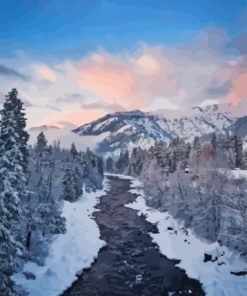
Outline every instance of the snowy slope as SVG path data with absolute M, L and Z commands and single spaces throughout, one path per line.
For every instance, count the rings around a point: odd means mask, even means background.
M 203 108 L 200 107 L 194 108 L 188 116 L 183 116 L 176 118 L 172 118 L 168 116 L 149 113 L 145 113 L 140 111 L 124 112 L 118 112 L 113 114 L 109 114 L 93 122 L 74 129 L 73 132 L 81 136 L 96 136 L 101 135 L 106 132 L 110 133 L 100 144 L 97 152 L 104 154 L 108 152 L 115 154 L 119 154 L 122 149 L 132 150 L 136 146 L 146 149 L 153 145 L 155 141 L 163 141 L 167 143 L 171 141 L 171 139 L 178 136 L 183 138 L 187 141 L 191 141 L 196 136 L 200 136 L 214 132 L 219 133 L 227 132 L 234 121 L 224 113 L 219 112 L 217 105 Z
M 44 266 L 40 266 L 33 262 L 29 262 L 25 264 L 23 272 L 33 273 L 37 279 L 27 279 L 22 272 L 14 275 L 13 279 L 16 284 L 21 286 L 32 296 L 56 296 L 62 293 L 67 288 L 77 279 L 76 274 L 81 272 L 83 268 L 89 268 L 97 256 L 98 252 L 106 243 L 100 239 L 100 233 L 97 224 L 92 218 L 92 214 L 95 210 L 95 206 L 98 202 L 98 198 L 106 193 L 103 189 L 98 191 L 90 193 L 85 193 L 81 199 L 73 203 L 65 201 L 63 209 L 63 215 L 66 219 L 66 226 L 67 230 L 65 234 L 60 234 L 55 237 L 51 243 L 48 257 L 46 258 Z M 107 183 L 105 181 L 104 188 L 106 189 Z
M 196 237 L 190 229 L 187 230 L 170 215 L 166 212 L 161 212 L 158 210 L 146 206 L 142 184 L 136 180 L 133 179 L 131 192 L 139 195 L 135 202 L 126 206 L 138 210 L 138 214 L 144 214 L 149 222 L 157 225 L 159 232 L 149 234 L 153 237 L 154 242 L 158 244 L 161 253 L 171 259 L 177 259 L 181 260 L 178 266 L 186 271 L 189 277 L 197 279 L 202 283 L 207 296 L 247 296 L 247 275 L 237 276 L 230 272 L 247 272 L 247 263 L 241 259 L 239 255 L 234 253 L 227 248 L 216 243 L 210 243 L 203 241 Z M 213 261 L 204 262 L 204 254 L 212 255 Z
M 162 129 L 169 130 L 172 135 L 182 137 L 187 141 L 192 141 L 195 136 L 200 136 L 208 134 L 215 132 L 220 133 L 227 131 L 231 125 L 233 121 L 230 117 L 223 113 L 219 112 L 217 106 L 210 106 L 203 108 L 200 107 L 194 108 L 194 109 L 190 116 L 183 116 L 179 118 L 170 120 L 163 119 L 159 119 L 158 122 Z
M 131 150 L 135 147 L 139 146 L 146 149 L 153 145 L 155 141 L 168 141 L 172 139 L 171 135 L 161 128 L 157 122 L 157 117 L 154 115 L 147 114 L 140 111 L 134 111 L 130 112 L 118 112 L 113 114 L 109 114 L 91 123 L 82 126 L 74 130 L 74 133 L 83 136 L 93 135 L 96 136 L 107 132 L 110 134 L 100 143 L 98 151 L 103 154 L 106 152 L 113 152 L 118 155 L 122 149 L 126 149 Z

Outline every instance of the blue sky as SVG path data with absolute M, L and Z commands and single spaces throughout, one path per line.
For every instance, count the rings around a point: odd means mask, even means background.
M 242 0 L 204 0 L 200 1 L 192 0 L 164 0 L 160 1 L 154 0 L 80 0 L 68 1 L 56 0 L 14 0 L 8 1 L 0 0 L 0 54 L 6 56 L 14 55 L 18 51 L 23 51 L 31 55 L 46 58 L 77 58 L 99 47 L 114 51 L 135 47 L 138 42 L 146 42 L 150 44 L 162 43 L 171 46 L 184 43 L 194 33 L 210 26 L 217 26 L 224 30 L 231 36 L 235 35 L 246 27 L 244 11 L 246 7 L 246 1 Z

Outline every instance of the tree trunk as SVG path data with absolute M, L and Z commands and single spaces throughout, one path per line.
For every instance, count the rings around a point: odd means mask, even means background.
M 26 243 L 26 247 L 29 251 L 30 250 L 31 242 L 31 237 L 32 233 L 30 230 L 27 235 Z

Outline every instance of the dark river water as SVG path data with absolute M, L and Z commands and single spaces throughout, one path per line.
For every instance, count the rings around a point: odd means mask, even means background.
M 67 296 L 77 295 L 86 296 L 145 296 L 178 295 L 204 295 L 201 284 L 196 280 L 188 278 L 185 272 L 175 266 L 179 261 L 169 259 L 159 253 L 158 246 L 152 240 L 148 233 L 157 231 L 156 226 L 146 221 L 144 216 L 138 216 L 136 210 L 126 208 L 125 205 L 135 200 L 137 196 L 128 192 L 130 188 L 130 181 L 117 178 L 118 177 L 109 177 L 110 185 L 106 195 L 101 197 L 101 201 L 97 207 L 100 211 L 95 212 L 94 217 L 100 229 L 101 237 L 108 245 L 101 249 L 95 262 L 90 269 L 86 270 L 79 276 L 77 281 L 62 295 Z

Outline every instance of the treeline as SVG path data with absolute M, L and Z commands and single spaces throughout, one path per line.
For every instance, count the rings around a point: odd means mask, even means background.
M 32 147 L 28 145 L 29 136 L 26 130 L 26 123 L 25 112 L 22 101 L 18 97 L 17 89 L 13 89 L 7 96 L 1 111 L 0 132 L 0 272 L 0 295 L 7 296 L 15 294 L 11 276 L 27 260 L 32 260 L 42 263 L 42 256 L 45 255 L 49 237 L 54 234 L 66 232 L 65 220 L 62 216 L 62 210 L 63 200 L 74 201 L 83 196 L 83 190 L 90 191 L 102 188 L 103 172 L 103 164 L 102 159 L 93 154 L 89 149 L 85 152 L 78 151 L 73 143 L 70 149 L 61 149 L 59 141 L 49 146 L 43 131 L 38 135 L 36 144 Z
M 164 211 L 168 211 L 175 217 L 183 221 L 185 227 L 191 227 L 198 235 L 211 241 L 217 241 L 240 252 L 243 256 L 247 256 L 247 177 L 234 177 L 231 173 L 232 169 L 247 167 L 247 153 L 243 149 L 242 141 L 233 134 L 226 136 L 217 136 L 213 133 L 210 137 L 204 138 L 195 137 L 193 143 L 185 143 L 183 139 L 176 138 L 168 145 L 162 141 L 146 151 L 139 148 L 134 148 L 131 154 L 126 151 L 122 151 L 118 159 L 114 160 L 110 157 L 106 161 L 106 168 L 109 172 L 122 173 L 138 177 L 143 183 L 148 196 L 147 203 Z

